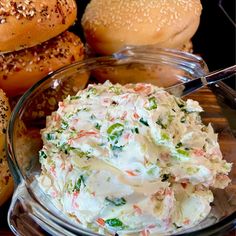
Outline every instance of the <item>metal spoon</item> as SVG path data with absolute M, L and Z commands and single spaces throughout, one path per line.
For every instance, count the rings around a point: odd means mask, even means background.
M 165 90 L 177 96 L 185 96 L 207 85 L 209 85 L 220 81 L 228 78 L 236 74 L 236 65 L 234 65 L 227 68 L 220 70 L 211 72 L 205 76 L 192 80 L 179 84 L 166 88 Z

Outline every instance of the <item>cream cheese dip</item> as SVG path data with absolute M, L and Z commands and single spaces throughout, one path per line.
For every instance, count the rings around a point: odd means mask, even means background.
M 75 219 L 87 228 L 100 233 L 114 232 L 123 235 L 130 231 L 136 231 L 143 235 L 169 234 L 196 225 L 208 215 L 211 209 L 210 204 L 213 200 L 213 195 L 210 188 L 225 188 L 231 180 L 227 177 L 232 165 L 223 160 L 217 138 L 211 125 L 206 126 L 202 123 L 199 113 L 203 111 L 197 102 L 190 99 L 186 101 L 169 94 L 164 89 L 148 84 L 128 84 L 124 86 L 118 84 L 114 85 L 107 81 L 103 84 L 91 85 L 74 96 L 69 96 L 59 104 L 59 109 L 47 117 L 46 128 L 41 131 L 44 146 L 39 153 L 42 171 L 38 179 L 40 186 L 51 198 L 56 207 L 69 217 Z

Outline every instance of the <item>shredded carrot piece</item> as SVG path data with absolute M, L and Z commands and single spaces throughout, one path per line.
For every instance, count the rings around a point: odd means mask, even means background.
M 141 214 L 142 214 L 142 212 L 141 208 L 137 205 L 134 204 L 133 207 L 134 208 L 136 213 Z
M 64 102 L 59 102 L 58 104 L 60 108 L 63 108 L 65 106 Z
M 60 120 L 60 116 L 57 114 L 56 114 L 52 116 L 53 121 L 57 121 Z
M 127 111 L 125 111 L 121 117 L 121 120 L 124 120 L 125 119 L 127 115 Z
M 97 135 L 98 133 L 94 131 L 87 131 L 81 130 L 77 136 L 77 138 L 85 137 L 88 136 L 93 135 Z
M 136 92 L 144 90 L 145 88 L 144 84 L 138 84 L 134 87 L 134 91 L 136 91 Z
M 145 94 L 149 94 L 151 92 L 151 88 L 150 85 L 141 84 L 137 84 L 134 89 L 135 92 L 139 93 L 140 92 L 144 92 Z
M 182 222 L 185 224 L 189 224 L 190 222 L 190 220 L 188 219 L 186 219 Z
M 132 171 L 128 170 L 125 172 L 131 176 L 137 176 L 137 174 Z
M 101 218 L 99 218 L 96 220 L 98 224 L 104 226 L 105 225 L 105 221 Z
M 141 117 L 136 113 L 134 113 L 133 116 L 135 119 L 139 119 Z

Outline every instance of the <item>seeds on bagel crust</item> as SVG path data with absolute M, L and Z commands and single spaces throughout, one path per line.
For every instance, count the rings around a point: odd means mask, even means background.
M 17 20 L 23 18 L 32 19 L 36 13 L 36 9 L 34 4 L 33 1 L 26 0 L 22 2 L 12 1 L 1 1 L 0 4 L 0 24 L 6 23 L 6 17 L 9 16 L 15 16 Z
M 46 4 L 42 3 L 41 3 L 39 8 L 36 8 L 35 1 L 30 0 L 20 1 L 8 1 L 4 0 L 0 2 L 0 24 L 8 23 L 7 22 L 7 17 L 10 16 L 15 16 L 16 19 L 19 20 L 23 18 L 30 20 L 39 13 L 40 17 L 37 22 L 40 22 L 46 20 L 50 18 L 50 14 L 55 14 L 55 13 L 61 16 L 62 16 L 62 24 L 66 24 L 65 23 L 66 14 L 70 14 L 72 9 L 71 8 L 68 4 L 66 0 L 57 0 L 54 6 L 54 10 L 50 10 Z M 67 9 L 64 12 L 63 9 Z
M 29 71 L 31 71 L 33 66 L 37 66 L 40 62 L 44 62 L 45 66 L 47 66 L 47 60 L 55 57 L 59 59 L 71 57 L 71 63 L 75 61 L 74 57 L 71 53 L 69 45 L 66 47 L 60 47 L 61 43 L 70 42 L 77 46 L 81 45 L 81 50 L 79 53 L 80 57 L 84 53 L 81 41 L 78 39 L 74 40 L 70 33 L 65 32 L 60 35 L 55 39 L 50 40 L 43 43 L 37 46 L 19 51 L 0 55 L 0 63 L 3 67 L 0 67 L 0 72 L 4 72 L 4 79 L 8 79 L 8 74 L 13 72 L 17 72 L 24 68 Z M 27 57 L 26 55 L 33 55 Z
M 10 115 L 10 106 L 8 102 L 8 100 L 4 92 L 0 89 L 0 206 L 6 201 L 11 194 L 13 190 L 13 180 L 9 169 L 8 166 L 5 147 L 5 136 L 7 125 Z

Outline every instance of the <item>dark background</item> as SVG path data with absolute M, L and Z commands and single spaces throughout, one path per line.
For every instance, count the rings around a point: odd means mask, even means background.
M 219 4 L 220 0 L 201 0 L 203 7 L 200 24 L 198 30 L 193 38 L 194 52 L 200 54 L 206 62 L 208 66 L 210 71 L 217 70 L 229 66 L 236 64 L 236 36 L 236 31 L 235 24 L 236 20 L 235 13 L 235 0 L 222 0 L 222 6 L 235 23 L 233 24 L 228 18 L 220 7 Z M 236 90 L 235 79 L 229 79 L 225 82 Z

